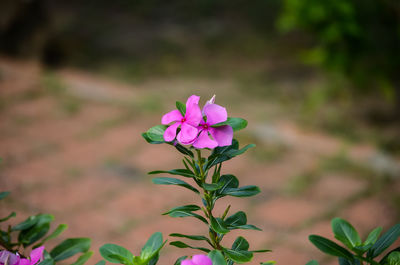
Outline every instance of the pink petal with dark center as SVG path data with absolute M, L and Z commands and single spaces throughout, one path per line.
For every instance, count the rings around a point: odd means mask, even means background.
M 175 121 L 181 121 L 183 118 L 179 110 L 173 110 L 165 114 L 162 118 L 161 122 L 163 125 L 167 125 L 172 122 Z
M 198 149 L 207 148 L 213 149 L 214 148 L 218 146 L 218 143 L 210 138 L 207 130 L 203 130 L 200 134 L 196 140 L 193 144 L 194 147 Z
M 232 144 L 233 135 L 233 131 L 232 127 L 228 125 L 223 125 L 225 126 L 221 126 L 214 128 L 209 128 L 209 131 L 213 138 L 218 142 L 218 146 L 228 146 Z
M 181 123 L 180 122 L 176 122 L 176 123 L 169 126 L 165 131 L 163 137 L 164 135 L 164 140 L 167 142 L 173 141 L 175 138 L 176 137 L 176 133 L 177 129 Z
M 217 124 L 218 123 L 223 122 L 227 120 L 227 112 L 225 108 L 216 104 L 208 104 L 210 105 L 206 105 L 203 110 L 207 118 L 207 123 L 211 125 Z
M 209 257 L 205 255 L 200 254 L 198 255 L 194 255 L 192 258 L 192 262 L 196 265 L 212 265 L 212 261 Z

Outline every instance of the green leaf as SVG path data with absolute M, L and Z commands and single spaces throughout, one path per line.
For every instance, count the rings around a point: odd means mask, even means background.
M 209 239 L 207 237 L 199 235 L 186 235 L 177 233 L 173 233 L 168 236 L 174 237 L 187 238 L 193 240 L 201 241 L 205 241 L 209 242 Z
M 339 257 L 338 259 L 339 265 L 360 265 L 358 260 L 351 261 L 342 257 Z
M 212 229 L 216 232 L 220 234 L 225 234 L 229 232 L 230 231 L 227 226 L 221 218 L 217 218 L 211 217 L 211 224 L 210 224 Z
M 187 188 L 188 189 L 194 191 L 194 192 L 199 194 L 200 192 L 195 188 L 189 184 L 179 179 L 173 178 L 159 177 L 161 178 L 153 178 L 153 180 L 152 180 L 154 184 L 165 185 L 176 185 Z
M 212 154 L 208 157 L 208 161 L 206 165 L 206 169 L 210 169 L 213 166 L 223 162 L 229 160 L 238 155 L 242 154 L 250 148 L 255 146 L 254 144 L 250 144 L 239 150 L 238 147 L 239 149 L 238 141 L 234 139 L 232 142 L 232 145 L 225 147 L 218 147 L 213 150 Z
M 53 239 L 60 235 L 63 231 L 67 229 L 69 227 L 65 224 L 60 224 L 51 234 L 46 237 L 38 244 L 34 246 L 34 248 L 38 247 L 42 245 L 47 241 L 51 239 Z
M 167 241 L 163 242 L 163 238 L 161 233 L 159 232 L 155 232 L 148 240 L 144 246 L 143 247 L 140 255 L 140 259 L 145 262 L 149 261 L 157 255 L 166 242 Z
M 229 117 L 228 116 L 227 121 L 219 123 L 212 125 L 212 127 L 219 127 L 224 125 L 228 125 L 232 127 L 234 131 L 237 131 L 246 128 L 248 123 L 245 119 L 239 118 Z
M 400 265 L 400 252 L 396 251 L 390 253 L 387 259 L 389 265 Z
M 165 213 L 172 217 L 194 217 L 200 220 L 206 224 L 208 225 L 208 224 L 207 220 L 203 217 L 191 211 L 190 207 L 196 206 L 197 205 L 190 205 L 186 206 L 183 206 L 174 208 L 169 211 L 170 212 Z M 200 207 L 197 206 L 199 209 Z M 193 209 L 195 209 L 194 207 Z
M 348 251 L 342 247 L 338 245 L 332 241 L 323 237 L 316 235 L 309 235 L 309 240 L 319 249 L 323 252 L 334 256 L 341 257 L 351 260 L 353 260 L 354 259 L 352 254 Z
M 228 195 L 236 197 L 248 197 L 256 195 L 261 192 L 260 191 L 259 187 L 252 185 L 248 185 L 250 186 L 245 186 L 238 188 L 227 188 L 225 189 L 223 194 L 226 195 Z
M 186 105 L 184 103 L 177 101 L 176 102 L 176 106 L 179 111 L 183 117 L 184 115 L 185 117 L 186 111 Z
M 400 235 L 400 224 L 397 224 L 394 226 L 385 233 L 382 237 L 378 239 L 368 252 L 367 257 L 375 258 L 388 248 L 389 246 L 395 242 Z
M 305 264 L 308 265 L 319 265 L 319 264 L 316 260 L 312 260 L 307 263 Z
M 37 223 L 37 220 L 38 222 L 37 216 L 29 216 L 26 220 L 20 223 L 13 227 L 12 226 L 12 231 L 19 231 L 27 229 L 31 227 Z
M 234 227 L 234 229 L 238 229 L 251 230 L 261 231 L 263 230 L 255 226 L 250 224 L 245 224 L 247 225 L 241 225 Z
M 224 221 L 227 226 L 237 227 L 235 226 L 245 225 L 247 222 L 247 218 L 246 214 L 242 211 L 240 211 L 228 217 L 227 217 Z
M 353 250 L 358 254 L 362 254 L 369 250 L 372 246 L 374 244 L 369 244 L 367 245 L 363 245 L 354 247 Z
M 151 144 L 160 144 L 165 143 L 164 139 L 163 141 L 155 141 L 150 138 L 147 133 L 146 131 L 145 133 L 140 134 L 142 135 L 142 136 L 146 141 L 147 142 Z
M 237 178 L 233 175 L 229 175 L 231 174 L 227 175 L 222 175 L 219 180 L 219 183 L 223 183 L 222 187 L 216 192 L 217 196 L 217 197 L 221 197 L 226 196 L 225 194 L 227 189 L 237 188 L 239 186 L 239 182 Z
M 160 174 L 164 173 L 174 175 L 179 175 L 185 177 L 191 178 L 195 178 L 195 176 L 192 171 L 185 169 L 175 169 L 166 171 L 162 170 L 152 171 L 147 174 L 153 175 L 156 174 Z
M 203 251 L 207 253 L 211 252 L 210 251 L 209 249 L 201 247 L 194 247 L 187 244 L 183 242 L 179 241 L 178 241 L 169 242 L 171 243 L 169 244 L 179 248 L 189 248 Z
M 40 261 L 39 265 L 54 265 L 55 263 L 56 262 L 52 259 L 50 258 L 46 258 L 48 259 L 44 259 L 41 263 Z
M 152 141 L 157 142 L 164 142 L 164 138 L 163 136 L 165 131 L 167 127 L 168 126 L 162 125 L 158 125 L 149 129 L 146 133 L 147 137 Z
M 92 251 L 88 251 L 90 252 L 87 252 L 82 255 L 78 258 L 76 262 L 75 262 L 70 265 L 83 265 L 88 259 L 92 256 L 94 252 Z
M 4 191 L 6 192 L 0 192 L 0 200 L 1 200 L 7 197 L 10 193 L 9 191 Z
M 115 263 L 128 265 L 133 264 L 133 261 L 134 257 L 132 253 L 130 251 L 123 247 L 115 244 L 106 244 L 99 248 L 99 251 L 102 257 L 106 260 L 112 263 Z
M 237 263 L 245 263 L 251 261 L 253 257 L 253 253 L 249 251 L 243 250 L 237 250 L 227 249 L 223 249 L 223 251 L 226 255 L 229 258 L 233 261 Z
M 240 236 L 238 237 L 237 237 L 232 246 L 232 249 L 235 250 L 246 250 L 246 252 L 249 248 L 249 244 L 248 241 L 244 238 Z
M 221 251 L 217 250 L 213 250 L 208 253 L 208 257 L 212 260 L 212 265 L 227 265 L 227 263 Z
M 334 233 L 336 239 L 337 239 L 351 249 L 352 249 L 357 246 L 361 245 L 362 241 L 359 235 L 355 229 L 350 223 L 343 219 L 339 218 L 333 218 L 331 222 L 332 229 Z
M 382 227 L 378 227 L 376 228 L 370 232 L 365 242 L 364 241 L 364 245 L 374 244 L 377 240 L 382 231 Z
M 24 230 L 19 233 L 18 240 L 20 242 L 24 245 L 24 247 L 28 246 L 32 244 L 41 238 L 48 232 L 50 228 L 50 223 L 46 223 L 41 225 L 38 223 L 32 227 L 28 229 Z
M 96 265 L 104 265 L 107 263 L 103 260 L 100 261 L 95 264 Z
M 17 215 L 15 214 L 17 213 L 13 212 L 8 215 L 8 216 L 1 219 L 0 218 L 0 222 L 3 222 L 9 220 L 9 219 L 14 217 Z
M 224 184 L 224 183 L 220 181 L 219 183 L 213 183 L 209 184 L 205 183 L 202 184 L 203 188 L 208 191 L 214 191 L 220 189 L 221 189 Z
M 50 253 L 51 257 L 56 261 L 58 261 L 66 259 L 80 252 L 86 252 L 89 250 L 91 243 L 91 239 L 87 238 L 70 238 L 65 240 L 51 250 Z
M 174 145 L 177 150 L 181 153 L 185 155 L 187 155 L 193 158 L 194 156 L 193 152 L 188 149 L 180 144 L 175 144 L 177 145 Z
M 161 215 L 167 215 L 173 212 L 177 212 L 181 211 L 186 212 L 190 212 L 197 211 L 201 209 L 199 206 L 195 205 L 184 205 L 186 206 L 181 206 L 172 208 L 172 209 L 167 212 L 166 212 Z

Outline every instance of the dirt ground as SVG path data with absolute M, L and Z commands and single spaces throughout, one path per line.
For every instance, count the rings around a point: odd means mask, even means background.
M 237 176 L 242 185 L 259 185 L 263 193 L 251 198 L 228 198 L 221 200 L 217 206 L 217 213 L 221 212 L 228 204 L 232 204 L 232 211 L 244 210 L 248 216 L 248 222 L 262 228 L 263 232 L 236 230 L 222 242 L 229 246 L 239 234 L 247 238 L 252 249 L 264 248 L 273 249 L 271 253 L 256 254 L 252 264 L 274 259 L 279 264 L 303 265 L 311 259 L 317 259 L 323 264 L 336 264 L 336 260 L 321 254 L 307 239 L 311 233 L 333 238 L 330 228 L 330 219 L 335 216 L 346 218 L 365 236 L 368 231 L 379 225 L 386 228 L 399 221 L 399 161 L 387 158 L 372 146 L 362 143 L 354 144 L 321 132 L 301 127 L 294 121 L 283 117 L 273 118 L 275 107 L 273 100 L 260 97 L 249 97 L 244 89 L 239 89 L 229 80 L 209 79 L 156 79 L 132 85 L 124 84 L 91 74 L 69 69 L 54 72 L 46 71 L 33 62 L 20 62 L 2 58 L 0 62 L 0 155 L 3 159 L 0 173 L 1 189 L 11 191 L 13 195 L 0 203 L 0 217 L 12 210 L 18 211 L 14 224 L 34 213 L 53 213 L 57 224 L 66 223 L 70 227 L 55 242 L 67 237 L 89 237 L 93 239 L 92 249 L 96 252 L 88 264 L 95 264 L 101 258 L 97 250 L 103 243 L 114 243 L 122 245 L 136 253 L 153 232 L 160 231 L 170 241 L 169 234 L 174 232 L 194 234 L 207 234 L 207 229 L 190 218 L 175 219 L 160 214 L 173 207 L 189 203 L 198 203 L 188 191 L 175 187 L 153 185 L 147 171 L 177 168 L 180 164 L 180 155 L 169 146 L 147 144 L 139 135 L 150 127 L 159 124 L 162 114 L 173 108 L 176 100 L 184 101 L 192 93 L 202 96 L 202 102 L 217 93 L 217 103 L 227 107 L 229 115 L 247 118 L 249 127 L 236 135 L 242 145 L 255 142 L 257 147 L 227 163 L 223 171 Z M 159 264 L 172 264 L 179 256 L 197 253 L 192 250 L 179 249 L 167 245 L 163 250 Z

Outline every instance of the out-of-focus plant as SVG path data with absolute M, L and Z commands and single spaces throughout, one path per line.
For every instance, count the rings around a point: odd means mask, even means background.
M 400 65 L 400 2 L 395 0 L 384 0 L 380 1 L 372 0 L 327 0 L 323 1 L 317 0 L 284 0 L 283 12 L 278 22 L 279 27 L 284 31 L 303 30 L 311 34 L 315 42 L 313 46 L 306 54 L 306 60 L 348 77 L 352 80 L 356 88 L 364 90 L 369 89 L 379 89 L 389 99 L 400 103 L 400 77 L 399 73 Z
M 330 240 L 321 236 L 315 235 L 310 235 L 309 240 L 319 249 L 326 254 L 338 257 L 338 261 L 340 265 L 361 265 L 365 264 L 376 265 L 400 265 L 400 246 L 392 249 L 382 258 L 378 262 L 377 257 L 379 256 L 393 244 L 400 237 L 400 224 L 397 224 L 391 228 L 383 235 L 379 237 L 382 231 L 382 227 L 378 227 L 372 230 L 364 241 L 362 241 L 357 231 L 350 223 L 343 219 L 339 218 L 334 218 L 331 222 L 332 228 L 335 238 L 341 242 L 345 247 L 341 246 Z M 318 261 L 313 260 L 306 264 L 308 265 L 318 265 Z
M 38 214 L 29 217 L 24 221 L 14 226 L 8 225 L 4 228 L 0 228 L 0 248 L 0 265 L 34 265 L 38 264 L 45 265 L 52 265 L 69 258 L 79 253 L 84 253 L 74 262 L 70 265 L 82 265 L 92 256 L 93 252 L 89 251 L 91 243 L 90 238 L 68 238 L 48 251 L 46 250 L 45 245 L 46 242 L 57 237 L 67 228 L 67 224 L 61 224 L 49 234 L 51 223 L 54 219 L 54 216 L 49 214 Z M 0 219 L 0 224 L 16 216 L 16 212 L 12 212 L 6 217 Z M 0 192 L 0 199 L 3 199 L 9 195 L 9 192 Z M 33 250 L 28 254 L 29 249 Z

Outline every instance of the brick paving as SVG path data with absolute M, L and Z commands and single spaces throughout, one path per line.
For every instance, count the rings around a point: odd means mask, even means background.
M 249 120 L 249 129 L 238 134 L 243 143 L 256 142 L 258 146 L 241 157 L 227 163 L 223 170 L 238 176 L 242 185 L 258 184 L 264 192 L 253 198 L 223 198 L 215 208 L 220 214 L 228 204 L 233 204 L 232 211 L 246 210 L 249 222 L 262 228 L 264 232 L 248 231 L 235 231 L 224 240 L 229 246 L 236 236 L 242 235 L 248 239 L 252 249 L 262 248 L 273 249 L 272 253 L 255 255 L 253 264 L 268 260 L 276 260 L 278 264 L 301 265 L 314 258 L 329 264 L 335 264 L 334 260 L 321 254 L 307 240 L 308 234 L 315 233 L 332 238 L 329 221 L 334 216 L 346 217 L 364 234 L 376 225 L 387 227 L 399 221 L 399 208 L 396 204 L 396 194 L 400 186 L 398 178 L 386 177 L 370 168 L 368 160 L 376 151 L 372 146 L 344 144 L 341 139 L 316 131 L 305 130 L 290 120 L 278 119 L 270 122 L 261 115 L 268 110 L 267 101 L 249 99 L 228 80 L 155 80 L 132 86 L 123 84 L 74 71 L 46 72 L 33 63 L 11 61 L 3 58 L 0 62 L 0 96 L 2 107 L 0 114 L 0 148 L 3 161 L 0 173 L 1 189 L 12 191 L 12 197 L 0 203 L 0 216 L 13 209 L 19 214 L 12 222 L 19 222 L 29 215 L 43 212 L 55 214 L 56 223 L 67 223 L 70 227 L 56 242 L 68 236 L 86 236 L 93 239 L 94 257 L 88 264 L 95 264 L 100 258 L 97 249 L 106 242 L 120 244 L 137 253 L 150 234 L 160 230 L 166 238 L 172 232 L 195 234 L 207 233 L 205 227 L 199 226 L 197 220 L 171 218 L 160 214 L 170 208 L 187 203 L 196 203 L 189 192 L 176 187 L 153 185 L 146 172 L 157 169 L 168 169 L 180 166 L 180 156 L 168 146 L 149 145 L 141 139 L 140 133 L 158 122 L 162 114 L 170 109 L 176 99 L 184 100 L 189 94 L 196 93 L 206 98 L 216 92 L 218 102 L 228 106 L 228 110 Z M 166 246 L 159 264 L 172 264 L 178 256 L 197 252 Z M 61 94 L 52 92 L 55 88 L 43 81 L 50 75 L 66 89 Z M 348 163 L 335 168 L 329 167 L 325 163 L 344 160 Z M 281 151 L 270 155 L 271 147 Z M 66 97 L 71 105 L 63 105 Z M 273 139 L 267 139 L 270 135 L 273 127 Z M 347 155 L 341 154 L 345 145 Z

